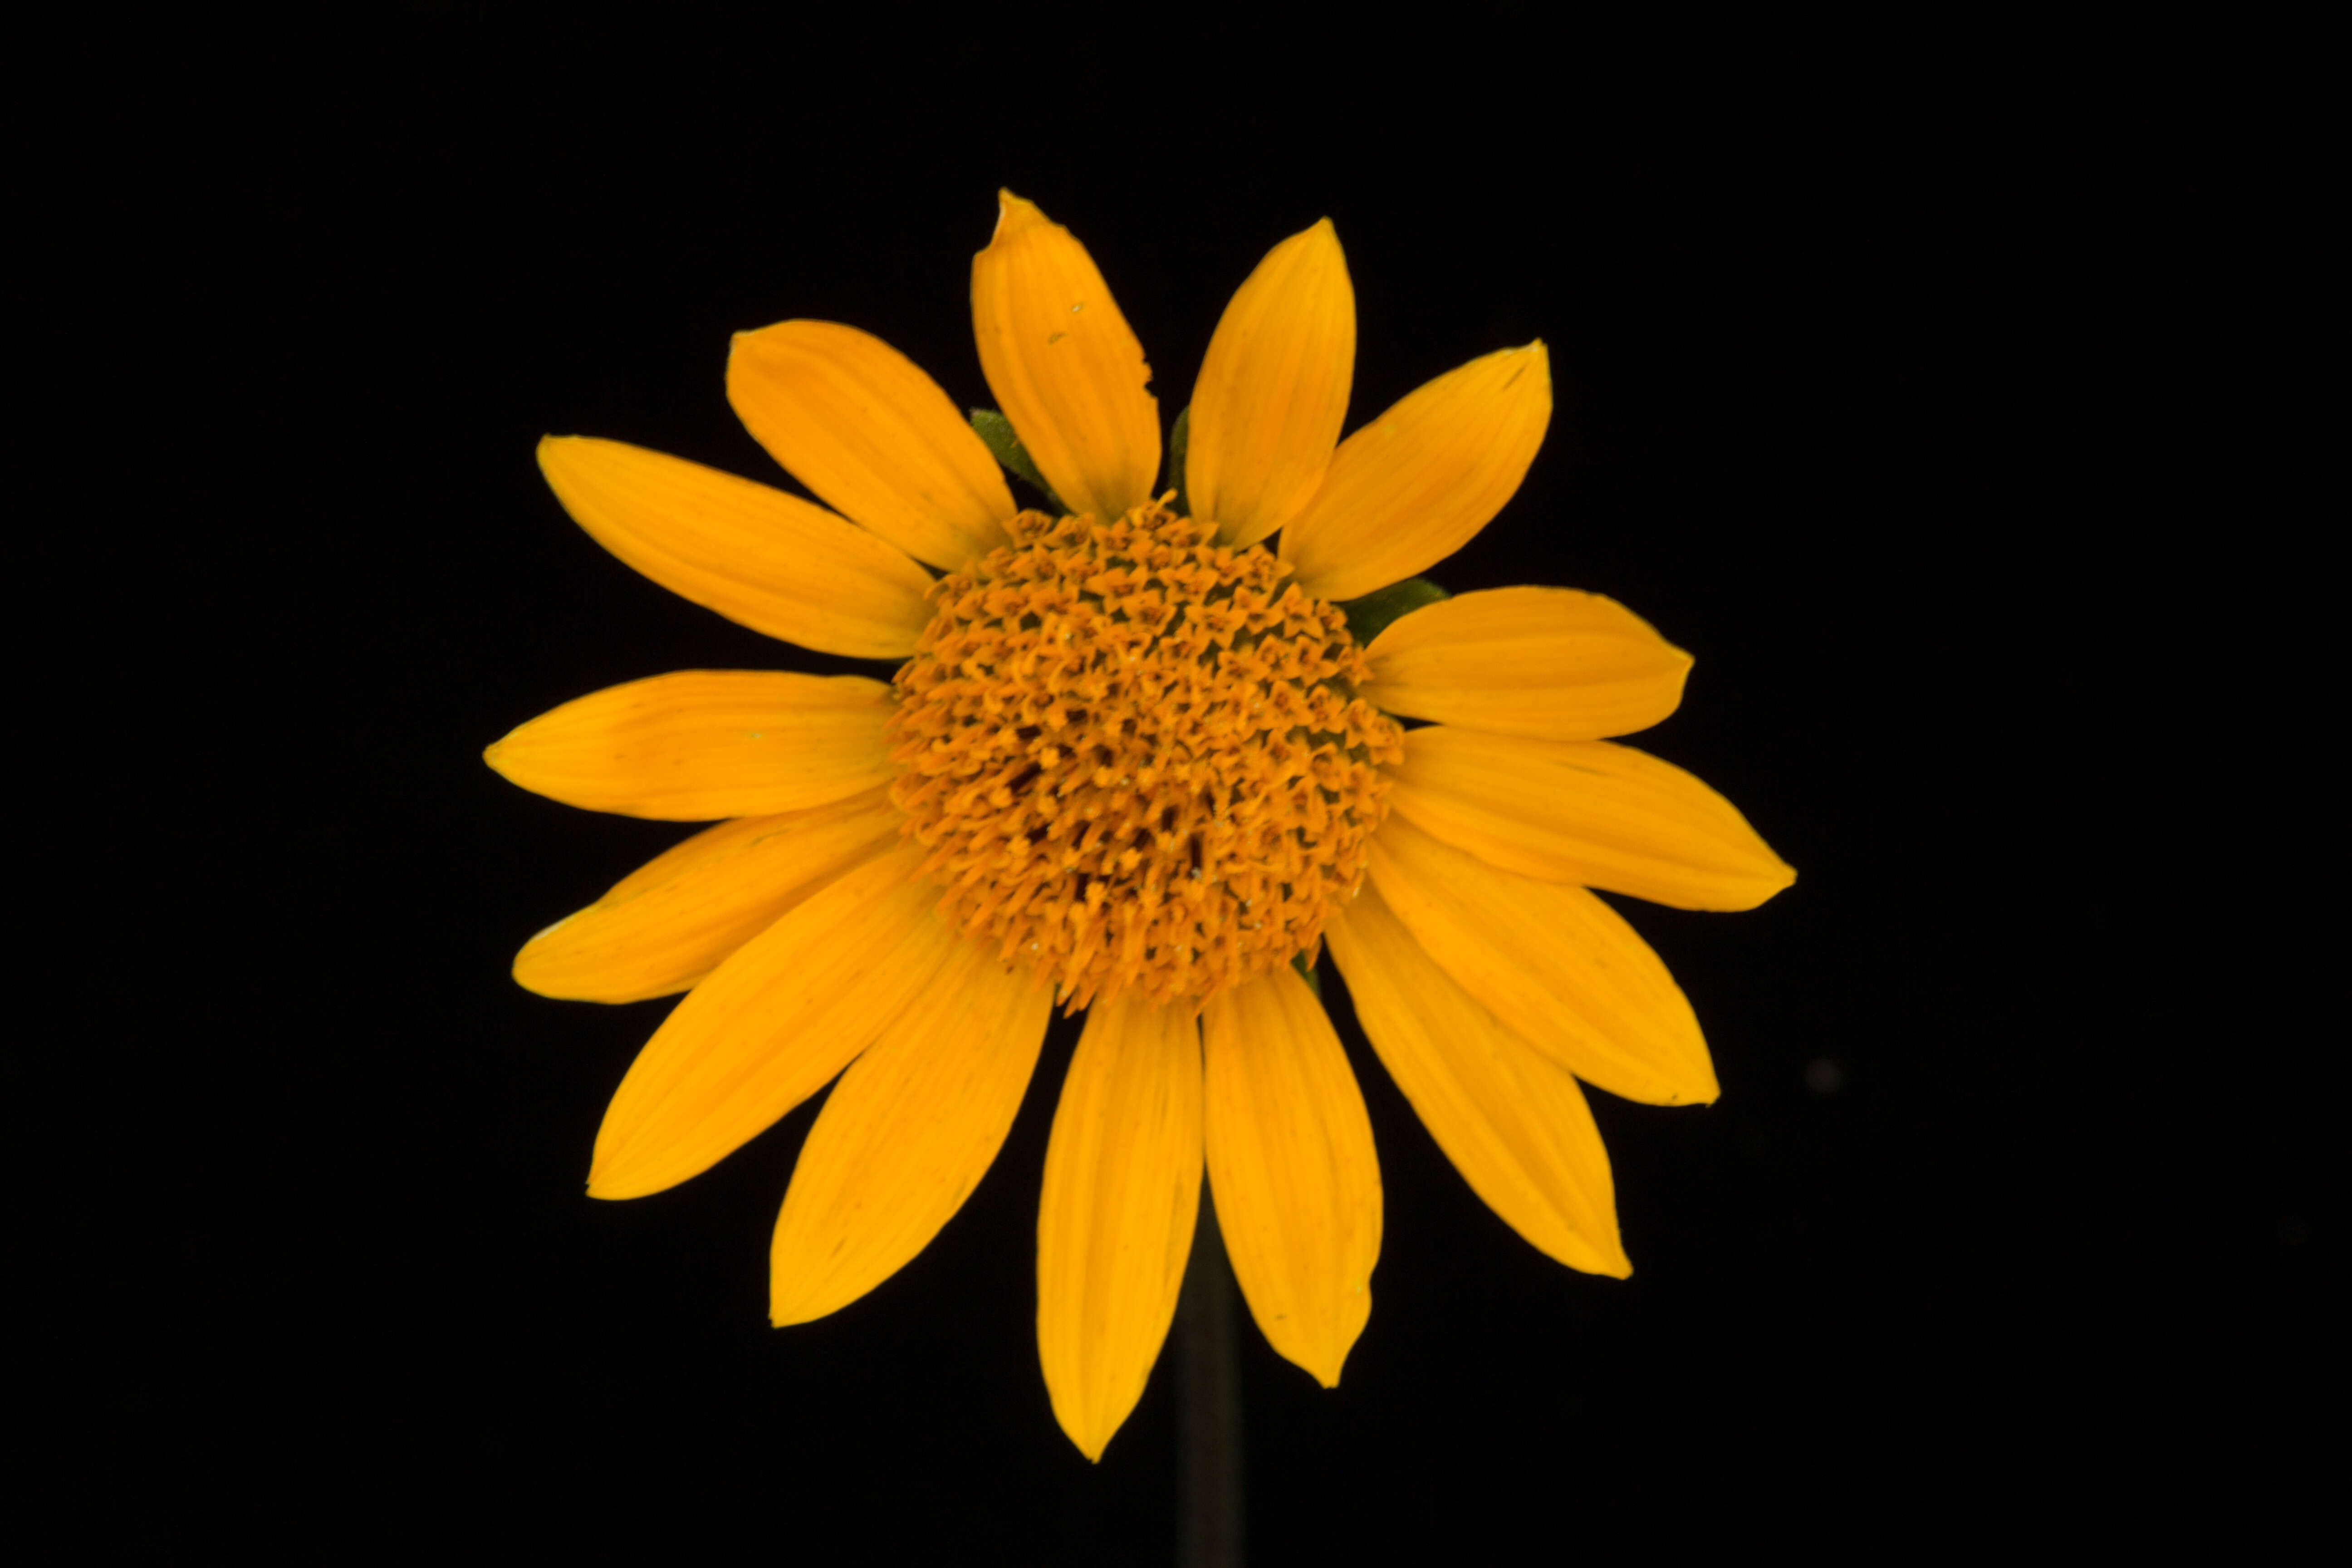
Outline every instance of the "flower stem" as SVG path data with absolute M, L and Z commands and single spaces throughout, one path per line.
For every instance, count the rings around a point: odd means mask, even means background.
M 1241 1439 L 1241 1395 L 1236 1340 L 1236 1289 L 1206 1183 L 1176 1316 L 1179 1520 L 1178 1561 L 1181 1568 L 1242 1568 L 1244 1511 Z

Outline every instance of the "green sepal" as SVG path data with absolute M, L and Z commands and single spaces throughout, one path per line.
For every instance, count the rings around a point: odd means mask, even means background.
M 1057 516 L 1066 514 L 1068 510 L 1051 488 L 1019 439 L 1010 421 L 1000 412 L 989 409 L 971 409 L 970 414 L 971 426 L 998 462 L 1043 495 Z
M 1293 954 L 1291 965 L 1304 979 L 1317 1000 L 1320 1003 L 1321 997 L 1319 977 L 1317 967 L 1309 962 L 1305 952 Z
M 1427 578 L 1412 577 L 1339 605 L 1346 616 L 1349 635 L 1360 647 L 1367 646 L 1391 625 L 1411 612 L 1451 597 L 1447 591 Z
M 1191 516 L 1186 483 L 1186 460 L 1189 440 L 1189 405 L 1175 416 L 1169 441 L 1166 477 L 1161 487 L 1162 493 L 1171 489 L 1176 492 L 1174 506 L 1179 516 Z

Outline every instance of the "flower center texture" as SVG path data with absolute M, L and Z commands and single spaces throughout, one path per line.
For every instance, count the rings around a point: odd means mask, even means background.
M 929 854 L 925 871 L 947 888 L 941 912 L 1009 961 L 1025 953 L 1072 1009 L 1135 988 L 1157 1002 L 1204 997 L 1317 949 L 1328 914 L 1355 895 L 1388 791 L 1380 765 L 1402 759 L 1402 727 L 1354 694 L 1367 669 L 1340 610 L 1284 581 L 1290 568 L 1265 549 L 1217 546 L 1214 524 L 1146 503 L 1113 522 L 1024 511 L 1006 525 L 1015 542 L 934 584 L 938 611 L 897 680 L 892 797 Z

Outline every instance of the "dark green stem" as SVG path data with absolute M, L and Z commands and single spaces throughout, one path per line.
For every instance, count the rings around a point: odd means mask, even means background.
M 1236 1337 L 1237 1291 L 1205 1181 L 1197 1226 L 1180 1298 L 1175 1323 L 1177 1392 L 1179 1515 L 1178 1560 L 1181 1568 L 1242 1568 L 1244 1521 L 1240 1384 Z

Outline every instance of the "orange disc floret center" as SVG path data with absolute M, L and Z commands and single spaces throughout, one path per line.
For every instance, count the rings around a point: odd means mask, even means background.
M 1217 546 L 1214 525 L 1148 503 L 1113 522 L 1025 511 L 1007 525 L 1015 542 L 934 585 L 938 612 L 898 676 L 892 755 L 903 770 L 891 793 L 946 891 L 942 913 L 1010 960 L 1025 955 L 1073 1007 L 1136 988 L 1156 1002 L 1203 997 L 1314 950 L 1328 912 L 1352 898 L 1364 874 L 1367 843 L 1384 815 L 1387 784 L 1379 766 L 1401 759 L 1402 729 L 1353 693 L 1367 670 L 1340 611 L 1284 581 L 1289 569 L 1265 549 Z

